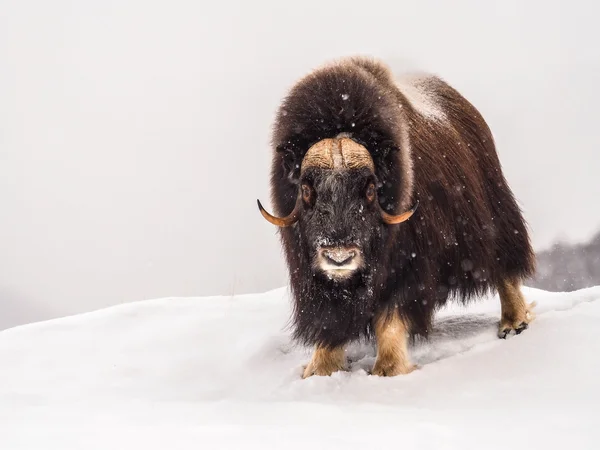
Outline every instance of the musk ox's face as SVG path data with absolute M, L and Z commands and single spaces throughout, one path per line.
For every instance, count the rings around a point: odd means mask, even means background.
M 299 232 L 308 249 L 312 269 L 316 276 L 325 276 L 330 279 L 338 281 L 348 280 L 368 268 L 374 254 L 380 246 L 383 225 L 376 197 L 376 178 L 372 171 L 366 167 L 349 170 L 334 170 L 326 168 L 312 167 L 301 176 L 301 185 L 302 210 L 298 222 Z
M 398 224 L 408 219 L 416 208 L 399 215 L 390 215 L 381 209 L 377 200 L 375 167 L 368 149 L 347 137 L 320 140 L 310 148 L 305 155 L 300 170 L 299 189 L 295 206 L 292 212 L 283 218 L 274 217 L 265 211 L 258 200 L 258 206 L 264 218 L 279 227 L 297 226 L 303 247 L 308 250 L 313 274 L 338 281 L 349 280 L 367 269 L 380 249 L 385 227 Z

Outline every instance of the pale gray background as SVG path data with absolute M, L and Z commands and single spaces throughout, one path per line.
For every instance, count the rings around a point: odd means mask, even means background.
M 297 78 L 330 58 L 359 53 L 384 58 L 400 71 L 403 67 L 431 70 L 445 77 L 480 109 L 494 131 L 505 173 L 524 209 L 537 249 L 546 247 L 558 236 L 574 241 L 586 240 L 600 225 L 599 143 L 600 54 L 597 1 L 480 1 L 238 1 L 54 1 L 0 0 L 0 327 L 100 308 L 116 303 L 166 296 L 191 296 L 262 291 L 284 285 L 287 278 L 274 228 L 257 214 L 255 198 L 268 201 L 269 133 L 277 103 Z

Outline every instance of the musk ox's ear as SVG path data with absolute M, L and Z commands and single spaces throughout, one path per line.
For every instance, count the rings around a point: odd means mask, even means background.
M 397 194 L 396 189 L 399 174 L 397 153 L 399 152 L 399 148 L 392 145 L 385 145 L 376 148 L 373 154 L 373 158 L 376 167 L 378 184 L 376 186 L 378 190 L 380 204 L 382 205 L 393 203 Z
M 380 162 L 382 166 L 389 167 L 391 161 L 397 158 L 397 153 L 399 152 L 399 148 L 391 142 L 383 143 L 383 145 L 380 145 L 373 150 L 373 160 Z
M 276 152 L 281 156 L 281 164 L 284 177 L 288 179 L 292 184 L 299 184 L 301 159 L 298 156 L 292 144 L 282 144 L 276 147 Z

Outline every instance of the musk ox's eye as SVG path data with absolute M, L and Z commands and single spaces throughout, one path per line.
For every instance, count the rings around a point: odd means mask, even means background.
M 367 187 L 366 192 L 366 196 L 367 200 L 369 203 L 373 201 L 375 198 L 376 191 L 373 183 L 370 183 Z
M 312 189 L 309 185 L 305 184 L 302 184 L 301 189 L 303 201 L 307 203 L 307 204 L 311 204 L 312 203 L 313 195 Z

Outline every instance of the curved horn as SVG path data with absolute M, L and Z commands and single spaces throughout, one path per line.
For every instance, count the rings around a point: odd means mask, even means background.
M 412 216 L 418 207 L 419 201 L 417 200 L 414 206 L 409 210 L 399 215 L 392 215 L 387 213 L 381 208 L 381 215 L 384 222 L 389 225 L 398 224 L 407 220 Z
M 299 219 L 300 213 L 300 209 L 301 199 L 299 196 L 293 210 L 288 216 L 282 218 L 276 217 L 268 213 L 263 207 L 261 203 L 257 198 L 258 207 L 263 217 L 269 222 L 277 226 L 282 227 L 287 227 L 293 225 Z

